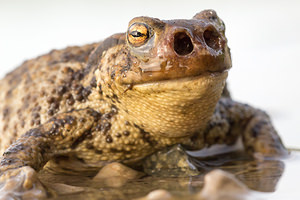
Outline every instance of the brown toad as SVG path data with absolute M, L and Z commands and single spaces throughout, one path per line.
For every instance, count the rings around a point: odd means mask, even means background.
M 265 157 L 283 155 L 287 153 L 268 116 L 265 112 L 234 101 L 230 98 L 225 85 L 228 71 L 231 67 L 231 58 L 225 35 L 225 27 L 222 21 L 213 10 L 206 10 L 196 14 L 191 20 L 162 20 L 146 17 L 137 17 L 130 21 L 127 33 L 113 35 L 102 42 L 78 47 L 71 47 L 61 50 L 55 50 L 47 54 L 25 62 L 15 70 L 5 76 L 0 82 L 1 146 L 1 191 L 12 191 L 11 196 L 44 190 L 36 177 L 36 172 L 43 168 L 46 163 L 60 166 L 71 171 L 86 171 L 98 169 L 108 162 L 118 161 L 127 164 L 131 164 L 160 149 L 176 144 L 180 144 L 189 149 L 201 149 L 216 144 L 234 145 L 238 138 L 242 138 L 245 149 L 250 154 L 258 153 Z M 44 192 L 34 194 L 44 196 Z

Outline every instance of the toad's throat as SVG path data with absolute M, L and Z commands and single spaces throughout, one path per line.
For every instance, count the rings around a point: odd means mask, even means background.
M 206 73 L 198 76 L 152 82 L 134 85 L 130 91 L 129 89 L 123 97 L 120 100 L 125 109 L 131 114 L 127 116 L 138 125 L 144 127 L 145 131 L 152 132 L 165 137 L 185 137 L 190 135 L 205 128 L 207 122 L 210 118 L 220 97 L 223 90 L 228 73 L 227 70 L 222 72 Z M 131 103 L 135 100 L 135 104 Z

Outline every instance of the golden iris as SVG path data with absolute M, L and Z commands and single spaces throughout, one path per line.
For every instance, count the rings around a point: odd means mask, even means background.
M 149 38 L 150 34 L 149 28 L 146 24 L 140 23 L 135 23 L 131 25 L 128 30 L 127 37 L 130 44 L 136 47 L 138 47 L 146 43 Z

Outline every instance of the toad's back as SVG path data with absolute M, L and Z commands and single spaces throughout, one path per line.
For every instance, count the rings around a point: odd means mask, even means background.
M 54 50 L 47 54 L 25 62 L 19 67 L 5 76 L 0 82 L 0 132 L 1 136 L 0 141 L 0 153 L 2 154 L 7 147 L 21 135 L 30 129 L 42 124 L 55 114 L 72 110 L 81 103 L 84 102 L 90 92 L 90 88 L 87 83 L 84 87 L 83 77 L 85 76 L 84 69 L 89 56 L 93 49 L 99 44 L 94 44 L 77 47 L 69 47 L 63 50 Z

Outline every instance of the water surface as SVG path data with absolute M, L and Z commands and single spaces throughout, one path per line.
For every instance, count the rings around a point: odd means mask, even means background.
M 190 195 L 194 194 L 200 191 L 203 186 L 203 178 L 206 173 L 214 169 L 221 169 L 233 174 L 251 189 L 258 192 L 262 192 L 263 199 L 283 199 L 296 200 L 300 195 L 300 191 L 297 187 L 299 176 L 298 169 L 300 169 L 300 150 L 293 150 L 289 158 L 282 160 L 273 160 L 255 161 L 240 152 L 229 153 L 204 159 L 191 159 L 191 162 L 198 166 L 200 174 L 192 177 L 174 177 L 146 176 L 140 179 L 123 182 L 119 180 L 111 180 L 113 183 L 118 182 L 118 184 L 113 184 L 96 181 L 92 181 L 91 177 L 87 176 L 76 176 L 56 174 L 45 170 L 39 173 L 41 181 L 51 188 L 54 195 L 51 199 L 79 200 L 80 199 L 103 199 L 107 200 L 118 199 L 132 199 L 141 197 L 146 195 L 150 192 L 157 189 L 164 189 L 169 191 L 175 196 L 188 199 Z

